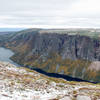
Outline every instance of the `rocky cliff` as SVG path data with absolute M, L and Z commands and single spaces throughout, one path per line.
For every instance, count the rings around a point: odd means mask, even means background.
M 80 78 L 85 80 L 97 82 L 100 82 L 100 58 L 100 44 L 99 33 L 95 31 L 94 32 L 90 30 L 65 30 L 61 31 L 53 30 L 31 29 L 27 30 L 15 33 L 9 36 L 9 39 L 6 39 L 3 43 L 3 45 L 1 41 L 2 46 L 4 46 L 11 49 L 15 52 L 15 54 L 11 59 L 22 65 L 27 66 L 33 68 L 39 68 L 47 72 L 52 73 L 56 73 L 68 75 L 74 77 Z M 87 31 L 87 36 L 86 34 Z

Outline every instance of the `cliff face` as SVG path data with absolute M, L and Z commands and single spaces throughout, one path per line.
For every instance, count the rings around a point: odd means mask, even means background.
M 10 37 L 8 41 L 4 43 L 5 46 L 9 48 L 10 48 L 16 52 L 14 56 L 10 59 L 12 59 L 18 63 L 22 64 L 26 66 L 35 67 L 39 68 L 47 72 L 57 73 L 69 75 L 70 76 L 79 78 L 87 80 L 92 81 L 100 82 L 100 75 L 99 71 L 100 71 L 99 65 L 100 57 L 100 40 L 95 38 L 91 38 L 88 36 L 82 36 L 75 34 L 77 35 L 66 34 L 50 33 L 38 30 L 34 29 L 36 30 L 21 31 L 23 32 L 16 33 Z M 94 66 L 95 66 L 94 63 L 99 66 L 93 67 Z

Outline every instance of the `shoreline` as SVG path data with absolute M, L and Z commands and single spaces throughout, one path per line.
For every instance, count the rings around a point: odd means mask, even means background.
M 48 72 L 42 70 L 42 69 L 39 69 L 39 68 L 34 67 L 33 68 L 31 66 L 25 66 L 16 62 L 17 62 L 10 58 L 12 57 L 15 53 L 14 51 L 10 49 L 11 48 L 1 47 L 5 49 L 10 50 L 11 52 L 13 52 L 13 55 L 11 55 L 11 57 L 9 58 L 13 62 L 12 64 L 16 65 L 17 67 L 25 67 L 30 69 L 36 71 L 49 77 L 54 77 L 54 78 L 62 78 L 68 81 L 76 81 L 76 82 L 89 82 L 89 83 L 94 83 L 95 84 L 99 82 L 91 82 L 91 81 L 83 80 L 79 78 L 71 77 L 72 76 L 64 75 L 64 74 L 57 74 L 57 73 L 48 73 Z M 17 65 L 18 65 L 18 66 Z

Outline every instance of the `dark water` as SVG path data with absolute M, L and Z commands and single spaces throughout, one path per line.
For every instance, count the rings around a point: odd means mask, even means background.
M 57 73 L 48 73 L 42 70 L 37 68 L 31 68 L 29 67 L 31 70 L 34 70 L 36 71 L 43 74 L 49 76 L 49 77 L 62 78 L 68 81 L 77 81 L 77 82 L 89 82 L 89 83 L 97 83 L 97 82 L 90 82 L 90 81 L 83 80 L 78 78 L 71 77 L 67 75 L 63 75 L 63 74 L 57 74 Z M 27 66 L 28 67 L 28 66 Z
M 45 75 L 50 76 L 48 77 L 62 78 L 69 81 L 77 81 L 82 82 L 83 81 L 88 82 L 90 81 L 86 81 L 81 79 L 75 78 L 65 75 L 58 74 L 52 73 L 48 73 L 40 69 L 34 68 L 32 68 L 28 66 L 25 67 L 32 69 L 30 70 L 34 70 Z M 19 65 L 11 60 L 10 57 L 14 55 L 14 51 L 13 53 L 10 49 L 8 49 L 1 47 L 0 48 L 0 61 L 8 62 L 13 64 L 19 67 L 19 66 L 23 66 L 21 65 Z M 92 81 L 92 83 L 93 83 L 93 82 Z
M 14 54 L 11 50 L 1 47 L 0 48 L 0 61 L 8 62 L 13 64 L 17 66 L 19 66 L 19 65 L 11 60 L 10 57 L 14 55 Z

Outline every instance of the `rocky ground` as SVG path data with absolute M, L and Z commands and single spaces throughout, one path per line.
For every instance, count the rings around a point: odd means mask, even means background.
M 0 62 L 0 100 L 100 100 L 100 85 L 98 84 L 94 84 L 82 82 L 69 82 L 62 79 L 51 78 L 36 72 L 28 69 L 27 68 L 19 67 L 19 68 L 9 63 L 4 62 Z

